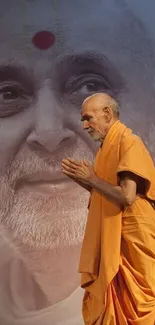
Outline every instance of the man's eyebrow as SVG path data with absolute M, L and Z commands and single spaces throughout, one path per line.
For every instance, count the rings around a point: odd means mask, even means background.
M 91 117 L 90 115 L 86 114 L 85 114 L 81 117 L 81 121 L 87 120 L 87 119 Z
M 71 54 L 61 56 L 59 60 L 58 61 L 58 66 L 60 66 L 60 70 L 62 69 L 64 75 L 73 74 L 71 75 L 90 74 L 95 74 L 102 75 L 106 80 L 109 84 L 109 88 L 110 88 L 116 91 L 116 93 L 120 92 L 125 86 L 125 81 L 124 79 L 113 63 L 109 61 L 107 57 L 103 54 L 98 52 L 82 52 L 84 53 Z
M 20 83 L 24 85 L 29 88 L 32 87 L 32 74 L 27 72 L 27 71 L 24 66 L 17 65 L 13 65 L 9 64 L 10 65 L 1 65 L 0 68 L 0 82 L 9 81 L 15 81 Z

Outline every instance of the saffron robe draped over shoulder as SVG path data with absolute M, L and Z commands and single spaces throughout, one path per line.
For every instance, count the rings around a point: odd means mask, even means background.
M 117 205 L 109 201 L 93 188 L 90 200 L 89 211 L 85 234 L 80 258 L 79 271 L 82 275 L 81 286 L 85 289 L 85 293 L 83 303 L 83 317 L 86 325 L 155 325 L 155 211 L 149 201 L 150 200 L 155 201 L 155 168 L 152 160 L 148 152 L 140 138 L 132 133 L 132 131 L 119 121 L 113 124 L 97 154 L 94 166 L 97 176 L 114 186 L 118 186 L 118 173 L 124 171 L 129 171 L 143 178 L 146 183 L 145 197 L 143 198 L 137 195 L 135 203 L 122 211 Z

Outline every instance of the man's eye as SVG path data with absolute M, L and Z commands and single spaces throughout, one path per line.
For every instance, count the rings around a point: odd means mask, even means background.
M 2 102 L 6 103 L 7 102 L 16 100 L 20 98 L 22 94 L 21 95 L 21 91 L 17 88 L 12 86 L 13 87 L 9 86 L 7 87 L 3 87 L 5 88 L 0 89 L 0 100 L 1 104 Z
M 93 82 L 88 82 L 85 84 L 81 85 L 77 91 L 81 92 L 81 94 L 90 93 L 88 92 L 92 93 L 90 92 L 95 92 L 99 91 L 103 89 L 103 85 L 101 83 L 94 81 L 95 82 L 91 81 Z
M 25 90 L 15 85 L 7 85 L 9 86 L 4 86 L 0 88 L 0 117 L 2 118 L 11 116 L 20 112 L 28 107 L 29 107 L 32 96 L 28 95 Z
M 72 94 L 86 96 L 93 93 L 101 91 L 104 91 L 111 88 L 107 80 L 105 80 L 102 76 L 96 75 L 83 75 L 75 79 L 73 79 L 67 84 L 66 91 Z

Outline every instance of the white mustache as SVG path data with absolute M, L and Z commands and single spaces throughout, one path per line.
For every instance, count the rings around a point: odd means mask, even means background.
M 52 155 L 48 152 L 38 153 L 36 151 L 32 151 L 27 147 L 23 148 L 17 155 L 11 165 L 9 169 L 8 175 L 8 180 L 11 187 L 14 188 L 18 182 L 25 181 L 40 181 L 42 180 L 47 181 L 51 181 L 57 179 L 66 178 L 61 171 L 61 167 L 62 159 L 70 157 L 77 160 L 88 159 L 91 163 L 94 157 L 94 154 L 88 150 L 86 151 L 86 146 L 82 146 L 77 148 L 66 150 L 66 152 L 62 152 L 57 156 Z M 88 153 L 86 157 L 86 152 Z
M 95 130 L 91 128 L 89 128 L 88 131 L 88 133 L 94 132 Z

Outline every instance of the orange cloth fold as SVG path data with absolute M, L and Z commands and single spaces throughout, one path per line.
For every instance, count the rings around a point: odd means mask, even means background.
M 86 325 L 124 325 L 131 324 L 143 325 L 155 325 L 155 212 L 151 205 L 146 199 L 155 200 L 155 168 L 152 160 L 148 152 L 140 138 L 132 133 L 132 131 L 119 121 L 113 124 L 97 154 L 94 166 L 97 176 L 116 187 L 118 179 L 118 173 L 122 171 L 129 171 L 143 178 L 146 182 L 146 189 L 145 198 L 137 197 L 135 203 L 123 211 L 116 205 L 108 200 L 96 190 L 92 190 L 90 201 L 88 217 L 79 266 L 79 272 L 82 273 L 81 286 L 85 289 L 85 293 L 83 303 L 83 316 Z

